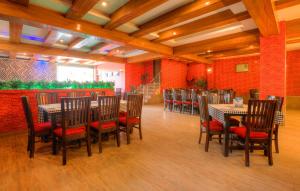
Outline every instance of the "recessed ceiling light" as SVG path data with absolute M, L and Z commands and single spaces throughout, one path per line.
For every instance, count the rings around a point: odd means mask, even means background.
M 177 33 L 175 31 L 171 34 L 176 35 Z
M 252 45 L 250 45 L 249 48 L 252 49 L 255 47 Z
M 210 3 L 208 0 L 205 4 L 205 5 L 209 5 Z
M 62 43 L 65 41 L 62 39 L 60 39 L 59 42 Z
M 213 51 L 211 50 L 207 50 L 208 53 L 211 53 Z
M 107 5 L 107 2 L 104 1 L 100 4 L 104 7 L 108 6 Z
M 77 30 L 81 30 L 81 25 L 79 24 L 77 24 L 76 27 Z

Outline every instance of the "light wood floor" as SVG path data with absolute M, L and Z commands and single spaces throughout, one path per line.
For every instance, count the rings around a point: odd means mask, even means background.
M 215 141 L 211 144 L 208 153 L 204 153 L 204 144 L 198 145 L 197 140 L 199 131 L 198 126 L 199 122 L 198 117 L 168 112 L 164 112 L 161 106 L 145 106 L 143 110 L 143 132 L 144 138 L 141 142 L 138 138 L 138 130 L 134 131 L 131 144 L 127 146 L 123 135 L 121 148 L 117 148 L 113 138 L 104 144 L 103 153 L 99 155 L 97 145 L 93 145 L 93 156 L 88 158 L 84 145 L 80 149 L 74 148 L 68 152 L 68 166 L 61 166 L 61 155 L 53 156 L 50 151 L 50 145 L 38 144 L 35 158 L 31 161 L 26 153 L 26 135 L 22 134 L 0 138 L 0 190 L 100 190 L 137 191 L 160 190 L 174 191 L 225 190 L 249 191 L 256 190 L 271 191 L 300 190 L 300 111 L 288 111 L 286 119 L 286 126 L 280 129 L 280 154 L 274 154 L 274 166 L 268 166 L 267 158 L 263 157 L 262 152 L 252 153 L 250 159 L 250 168 L 245 167 L 243 151 L 235 151 L 227 158 L 223 157 L 220 145 Z

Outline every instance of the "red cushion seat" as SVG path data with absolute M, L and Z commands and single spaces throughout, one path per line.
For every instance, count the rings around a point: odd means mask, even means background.
M 193 103 L 190 101 L 185 101 L 181 103 L 191 105 Z
M 51 122 L 46 122 L 42 123 L 39 123 L 36 125 L 34 130 L 36 131 L 34 132 L 39 132 L 46 131 L 51 129 Z
M 172 101 L 174 100 L 165 100 L 165 102 L 170 103 L 174 102 Z
M 213 120 L 209 121 L 209 126 L 211 131 L 222 131 L 223 129 L 223 124 L 216 120 Z M 201 124 L 203 125 L 203 127 L 207 128 L 208 125 L 206 121 L 205 123 Z
M 230 130 L 231 132 L 236 134 L 237 135 L 242 138 L 246 138 L 246 127 L 232 127 Z M 263 139 L 268 137 L 268 134 L 264 132 L 256 132 L 252 131 L 251 133 L 250 131 L 250 139 Z
M 174 100 L 173 99 L 173 103 L 180 104 L 182 104 L 182 101 Z
M 66 136 L 74 135 L 78 134 L 82 134 L 85 133 L 85 126 L 82 126 L 78 127 L 70 128 L 66 129 Z M 55 129 L 54 129 L 53 133 L 57 136 L 60 137 L 62 137 L 62 129 L 63 128 L 59 127 Z
M 138 124 L 139 122 L 139 118 L 135 117 L 131 118 L 129 118 L 128 121 L 129 124 Z M 126 126 L 126 117 L 120 117 L 119 120 L 120 125 Z
M 103 129 L 107 129 L 116 127 L 116 122 L 114 121 L 107 121 L 109 122 L 104 122 L 101 124 L 101 128 Z M 99 121 L 94 121 L 96 122 L 92 122 L 90 125 L 92 128 L 97 129 L 98 129 L 99 125 Z

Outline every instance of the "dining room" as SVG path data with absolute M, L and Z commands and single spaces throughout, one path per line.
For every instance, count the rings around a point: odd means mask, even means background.
M 300 0 L 294 0 L 42 0 L 0 0 L 0 190 L 164 190 L 168 191 L 229 190 L 257 191 L 262 190 L 295 191 L 300 190 L 300 149 L 299 145 L 300 96 Z

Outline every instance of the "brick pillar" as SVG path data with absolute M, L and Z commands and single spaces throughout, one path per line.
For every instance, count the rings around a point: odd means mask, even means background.
M 280 31 L 280 35 L 275 35 L 268 37 L 260 37 L 260 98 L 265 99 L 267 95 L 271 95 L 280 96 L 286 97 L 286 48 L 285 44 L 286 36 L 286 29 L 285 22 L 279 22 Z

